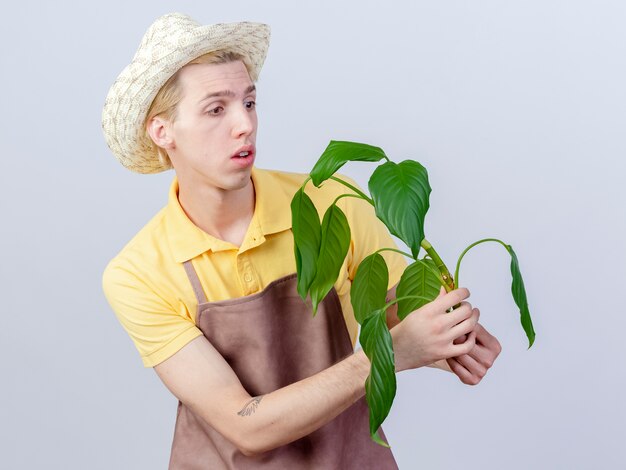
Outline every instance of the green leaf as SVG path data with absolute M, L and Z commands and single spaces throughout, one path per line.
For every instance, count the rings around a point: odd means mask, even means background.
M 522 326 L 529 340 L 529 348 L 533 345 L 535 338 L 535 333 L 530 315 L 526 293 L 521 273 L 519 267 L 518 259 L 511 245 L 507 245 L 507 249 L 511 256 L 511 261 L 510 268 L 512 276 L 512 284 L 511 289 L 514 300 L 520 310 Z
M 401 277 L 396 290 L 396 297 L 399 298 L 407 296 L 420 296 L 432 300 L 438 297 L 441 285 L 439 277 L 432 271 L 437 269 L 436 264 L 430 259 L 424 259 L 416 261 L 407 267 Z M 409 298 L 398 301 L 398 306 L 397 314 L 401 321 L 412 312 L 429 302 L 423 299 Z
M 522 326 L 529 340 L 529 348 L 533 345 L 536 335 L 533 326 L 528 305 L 527 297 L 521 273 L 519 267 L 519 262 L 516 254 L 511 245 L 508 245 L 501 240 L 493 238 L 486 238 L 473 243 L 464 250 L 458 259 L 455 274 L 456 281 L 458 286 L 460 265 L 463 258 L 468 251 L 477 245 L 488 242 L 496 242 L 502 245 L 509 253 L 511 257 L 510 269 L 512 276 L 512 282 L 511 289 L 514 300 L 520 311 L 521 321 Z
M 369 408 L 369 415 L 370 433 L 373 440 L 382 446 L 389 447 L 380 437 L 377 432 L 382 423 L 389 413 L 396 393 L 395 361 L 391 336 L 386 323 L 386 313 L 384 309 L 379 309 L 373 314 L 366 318 L 362 326 L 359 338 L 360 343 L 371 364 L 370 373 L 365 383 L 366 397 Z
M 297 289 L 300 296 L 304 299 L 306 299 L 309 289 L 316 275 L 316 266 L 320 248 L 321 240 L 321 225 L 318 213 L 314 205 L 308 195 L 304 192 L 304 188 L 300 188 L 294 196 L 291 203 L 292 221 L 292 230 L 294 238 L 294 250 L 295 254 L 298 280 Z
M 331 140 L 328 146 L 320 157 L 312 170 L 310 175 L 315 186 L 319 187 L 323 181 L 329 178 L 344 165 L 347 161 L 363 161 L 376 162 L 387 157 L 381 148 L 361 143 L 345 141 L 335 141 Z
M 387 266 L 382 256 L 378 253 L 373 253 L 362 260 L 358 267 L 350 292 L 351 301 L 357 323 L 362 324 L 366 317 L 376 310 L 383 308 L 386 302 L 386 297 L 389 279 L 389 275 Z
M 348 250 L 351 238 L 349 225 L 346 217 L 343 212 L 337 205 L 333 204 L 328 209 L 325 214 L 322 224 L 321 237 L 321 244 L 317 261 L 317 268 L 314 281 L 311 286 L 311 296 L 314 315 L 320 302 L 328 293 L 336 281 L 341 267 Z
M 415 259 L 419 254 L 420 244 L 424 237 L 424 220 L 429 207 L 429 197 L 431 190 L 426 169 L 418 162 L 411 160 L 406 160 L 397 164 L 393 162 L 387 162 L 377 167 L 370 179 L 368 184 L 370 193 L 374 202 L 376 214 L 385 224 L 389 228 L 390 232 L 400 238 L 410 249 Z

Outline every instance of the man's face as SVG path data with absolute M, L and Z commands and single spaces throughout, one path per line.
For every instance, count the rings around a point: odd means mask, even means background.
M 244 188 L 250 181 L 250 174 L 256 151 L 255 145 L 257 128 L 256 101 L 256 91 L 245 66 L 240 60 L 224 64 L 195 64 L 185 67 L 180 71 L 179 82 L 183 94 L 177 108 L 176 118 L 171 126 L 171 135 L 175 146 L 170 152 L 173 164 L 181 181 L 227 191 Z M 247 157 L 237 157 L 243 148 L 249 152 Z

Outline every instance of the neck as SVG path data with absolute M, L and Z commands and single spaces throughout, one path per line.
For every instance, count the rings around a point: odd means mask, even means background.
M 198 184 L 192 185 L 185 185 L 179 178 L 179 192 L 178 197 L 180 205 L 191 221 L 197 226 L 210 235 L 217 238 L 240 246 L 244 238 L 253 215 L 255 207 L 255 191 L 251 178 L 243 188 L 231 190 L 224 190 L 213 187 L 209 187 Z

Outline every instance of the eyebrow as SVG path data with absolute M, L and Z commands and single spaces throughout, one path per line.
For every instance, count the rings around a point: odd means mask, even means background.
M 221 91 L 210 93 L 206 95 L 198 102 L 199 104 L 209 99 L 215 97 L 219 97 L 226 96 L 233 97 L 237 95 L 232 91 L 230 90 L 224 90 L 222 91 Z M 244 94 L 248 94 L 256 90 L 256 88 L 254 84 L 250 86 L 244 91 Z

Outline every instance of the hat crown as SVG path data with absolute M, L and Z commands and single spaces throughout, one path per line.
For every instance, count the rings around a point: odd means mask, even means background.
M 136 59 L 147 52 L 145 50 L 151 50 L 160 45 L 165 41 L 175 41 L 177 37 L 191 32 L 201 26 L 201 25 L 186 14 L 178 13 L 171 13 L 159 17 L 148 29 L 141 40 L 140 45 L 134 57 Z

